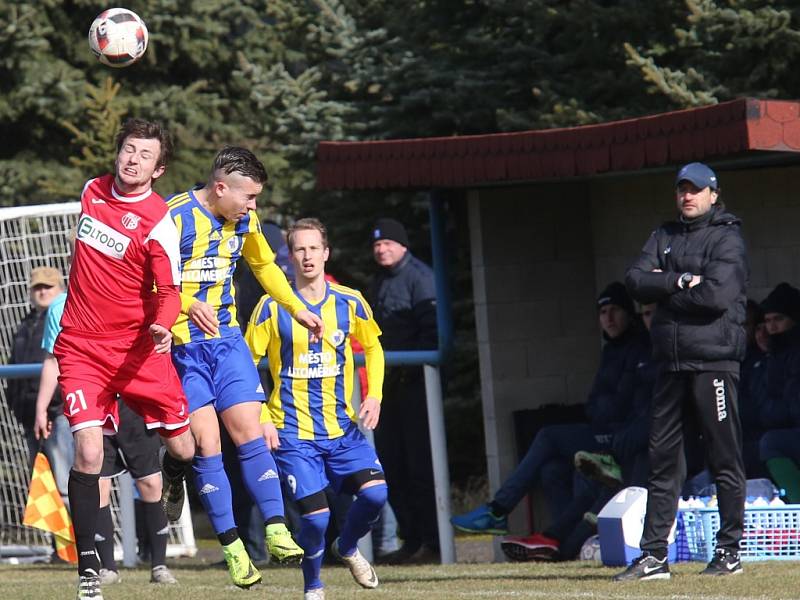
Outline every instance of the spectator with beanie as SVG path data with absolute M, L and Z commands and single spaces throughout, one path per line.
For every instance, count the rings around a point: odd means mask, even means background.
M 623 284 L 614 281 L 597 298 L 598 319 L 605 343 L 601 352 L 600 365 L 586 401 L 585 410 L 588 422 L 545 426 L 539 430 L 522 461 L 503 483 L 491 502 L 462 515 L 455 516 L 450 520 L 458 530 L 469 533 L 507 534 L 507 516 L 536 484 L 540 484 L 548 497 L 553 525 L 543 533 L 525 537 L 506 538 L 503 542 L 503 551 L 515 558 L 555 558 L 562 550 L 565 558 L 574 558 L 562 545 L 571 535 L 576 523 L 583 515 L 603 490 L 595 486 L 594 493 L 587 494 L 584 489 L 572 490 L 575 454 L 580 451 L 598 452 L 610 450 L 614 431 L 626 421 L 633 403 L 637 365 L 648 358 L 649 348 L 646 334 L 632 302 Z M 580 480 L 581 488 L 587 482 Z M 580 549 L 581 539 L 575 547 Z
M 400 366 L 387 369 L 384 385 L 381 422 L 375 432 L 375 442 L 389 488 L 389 501 L 397 517 L 399 534 L 404 542 L 400 549 L 383 557 L 381 562 L 399 564 L 410 562 L 438 561 L 439 545 L 432 463 L 423 371 L 422 366 Z M 381 342 L 385 351 L 434 350 L 438 344 L 434 277 L 430 267 L 412 255 L 405 227 L 395 219 L 383 218 L 378 220 L 372 230 L 373 256 L 380 269 L 370 288 L 368 299 L 374 311 L 375 318 L 383 333 Z
M 658 303 L 650 331 L 654 357 L 662 363 L 655 385 L 650 424 L 648 496 L 640 556 L 615 578 L 616 582 L 671 578 L 667 560 L 668 536 L 677 512 L 679 494 L 687 472 L 684 427 L 699 423 L 706 446 L 706 456 L 717 487 L 720 523 L 714 555 L 702 574 L 718 576 L 742 572 L 739 549 L 743 531 L 745 480 L 741 449 L 741 431 L 737 395 L 740 368 L 745 352 L 745 292 L 748 276 L 747 256 L 739 219 L 727 212 L 719 196 L 718 177 L 707 165 L 695 162 L 683 166 L 676 176 L 674 194 L 678 217 L 654 231 L 626 275 L 627 288 L 640 303 Z
M 767 359 L 766 396 L 760 404 L 760 425 L 766 430 L 760 439 L 759 448 L 760 457 L 776 484 L 786 491 L 786 497 L 790 503 L 800 502 L 800 411 L 800 327 L 796 327 L 800 319 L 800 290 L 784 282 L 778 285 L 761 304 L 767 331 L 769 335 L 769 350 Z

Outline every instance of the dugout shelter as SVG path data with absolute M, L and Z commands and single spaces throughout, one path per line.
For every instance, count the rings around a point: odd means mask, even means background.
M 555 404 L 582 405 L 598 364 L 601 346 L 594 299 L 607 282 L 620 280 L 652 230 L 675 215 L 674 178 L 679 165 L 693 161 L 707 162 L 718 174 L 723 202 L 742 220 L 751 263 L 749 296 L 759 301 L 781 280 L 800 286 L 800 199 L 796 190 L 800 175 L 800 102 L 743 98 L 715 105 L 581 127 L 455 137 L 353 142 L 322 141 L 317 152 L 317 187 L 322 190 L 430 190 L 432 216 L 436 216 L 437 192 L 459 190 L 469 213 L 469 234 L 478 355 L 489 484 L 493 491 L 517 463 L 513 416 L 516 411 Z M 524 530 L 522 510 L 512 514 L 511 529 Z M 437 262 L 436 225 L 432 222 L 434 267 L 442 279 Z

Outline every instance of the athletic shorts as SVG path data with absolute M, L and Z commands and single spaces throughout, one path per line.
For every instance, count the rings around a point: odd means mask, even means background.
M 100 475 L 104 478 L 113 478 L 129 470 L 132 479 L 139 480 L 160 473 L 159 452 L 162 444 L 160 436 L 153 429 L 147 429 L 143 419 L 129 408 L 123 401 L 119 399 L 119 427 L 116 435 L 104 436 L 104 459 Z
M 59 382 L 64 400 L 64 413 L 73 432 L 92 426 L 102 426 L 105 433 L 115 433 L 119 423 L 117 395 L 123 396 L 129 407 L 143 418 L 148 429 L 162 428 L 161 435 L 171 436 L 186 430 L 189 422 L 187 402 L 169 355 L 155 353 L 150 335 L 125 340 L 89 335 L 79 332 L 62 330 L 53 349 L 60 368 Z
M 238 403 L 247 402 L 265 402 L 265 394 L 250 352 L 242 336 L 236 335 L 228 337 L 208 339 L 175 346 L 172 351 L 172 359 L 188 399 L 190 414 L 208 404 L 213 404 L 218 414 Z
M 375 474 L 384 470 L 375 452 L 354 422 L 347 430 L 344 435 L 334 439 L 314 441 L 299 440 L 295 437 L 281 436 L 279 431 L 280 445 L 273 453 L 281 477 L 294 500 L 302 499 L 324 489 L 330 484 L 337 493 L 348 476 L 363 470 L 370 470 Z

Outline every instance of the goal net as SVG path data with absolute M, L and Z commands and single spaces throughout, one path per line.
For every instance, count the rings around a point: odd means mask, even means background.
M 69 234 L 76 224 L 80 208 L 80 202 L 0 208 L 0 330 L 0 365 L 8 363 L 17 326 L 30 309 L 28 294 L 28 284 L 32 269 L 39 266 L 53 266 L 67 275 L 70 251 Z M 7 380 L 0 375 L 0 560 L 23 560 L 27 557 L 50 553 L 50 535 L 22 524 L 30 480 L 29 457 L 21 426 L 11 412 L 6 394 Z M 196 549 L 190 514 L 187 507 L 180 522 L 170 525 L 170 541 L 167 551 L 168 556 L 194 556 Z M 115 480 L 112 496 L 112 512 L 114 516 L 117 544 L 122 547 L 121 515 L 119 503 L 121 492 Z

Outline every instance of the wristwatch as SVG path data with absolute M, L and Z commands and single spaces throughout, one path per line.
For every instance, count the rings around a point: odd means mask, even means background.
M 689 272 L 684 272 L 686 273 L 681 274 L 678 280 L 678 287 L 681 289 L 685 289 L 690 284 L 693 279 L 693 274 Z

